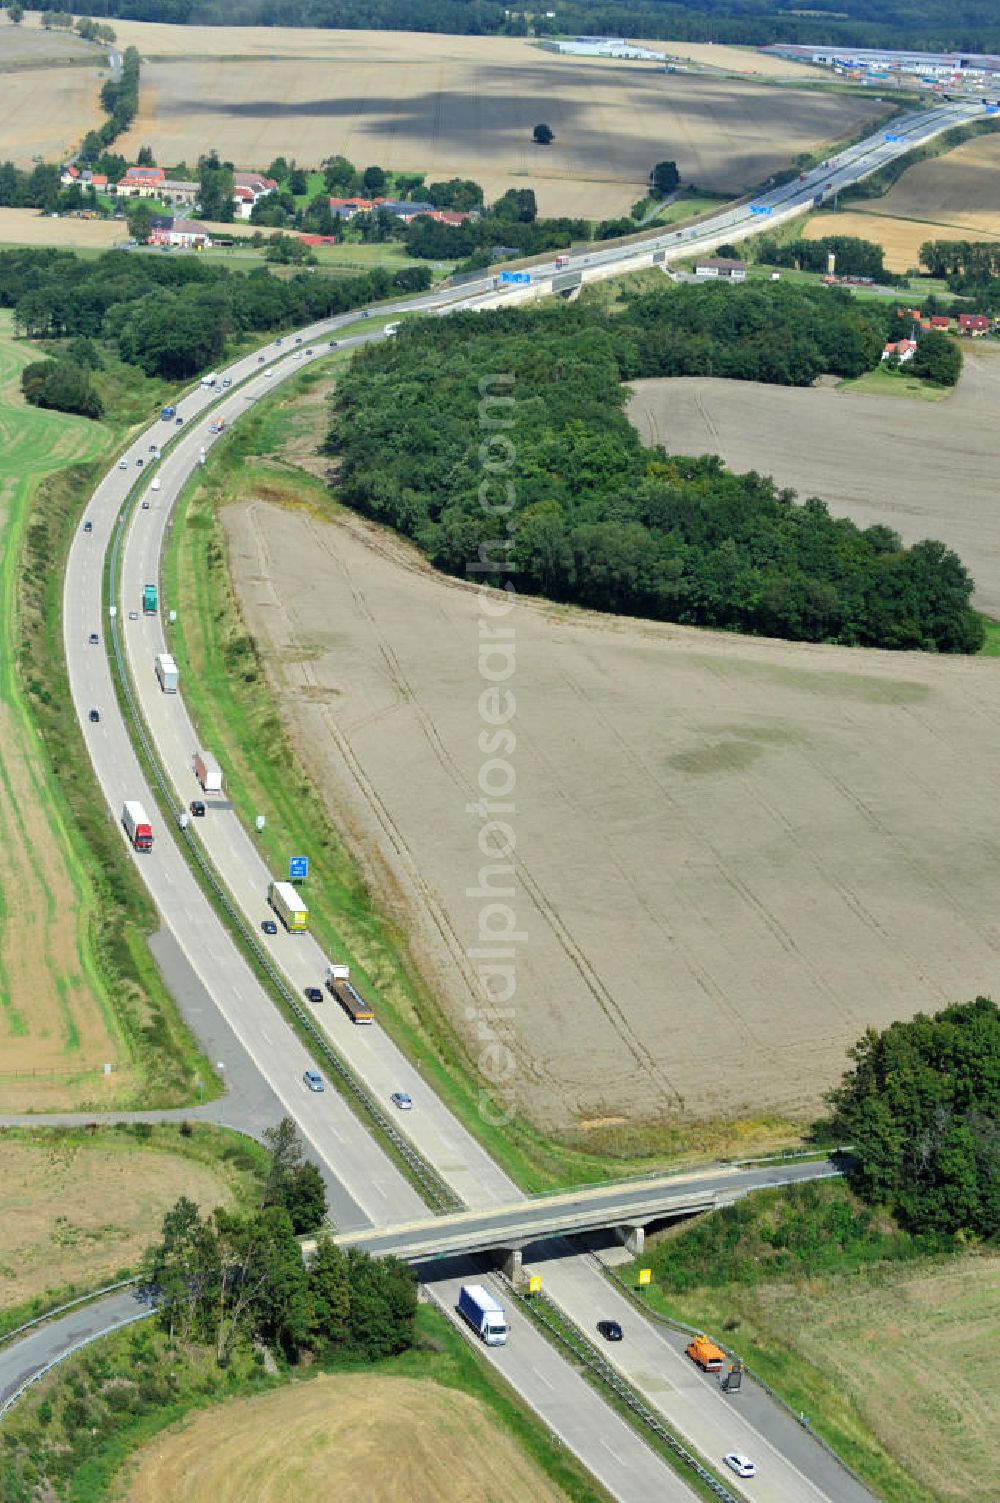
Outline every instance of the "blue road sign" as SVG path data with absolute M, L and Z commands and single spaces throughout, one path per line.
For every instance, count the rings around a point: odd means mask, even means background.
M 525 285 L 530 285 L 531 281 L 531 274 L 527 272 L 507 272 L 501 271 L 499 274 L 499 279 L 502 284 Z
M 750 211 L 752 215 L 769 216 L 772 214 L 772 207 L 769 205 L 755 204 L 750 206 Z
M 897 133 L 886 133 L 884 137 L 885 142 L 890 143 L 899 143 L 903 138 Z
M 303 856 L 291 857 L 289 863 L 289 880 L 305 880 L 308 876 L 308 857 Z

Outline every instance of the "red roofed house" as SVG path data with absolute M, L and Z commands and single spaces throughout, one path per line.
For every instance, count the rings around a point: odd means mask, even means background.
M 881 358 L 883 360 L 895 356 L 900 363 L 904 363 L 912 358 L 917 348 L 916 342 L 910 339 L 904 339 L 897 342 L 890 342 L 885 345 Z
M 330 197 L 329 204 L 333 217 L 342 219 L 348 222 L 358 213 L 371 213 L 377 205 L 385 200 L 369 200 L 358 198 L 350 198 Z
M 125 197 L 138 197 L 142 198 L 159 196 L 165 177 L 164 169 L 156 167 L 133 167 L 128 168 L 124 176 L 117 184 L 117 195 Z
M 72 165 L 67 165 L 62 168 L 60 175 L 60 183 L 64 186 L 70 186 L 79 181 L 80 173 L 78 169 Z
M 458 226 L 467 222 L 471 215 L 465 211 L 443 210 L 433 210 L 427 217 L 439 223 L 451 226 Z
M 950 317 L 942 315 L 932 315 L 930 321 L 930 325 L 933 329 L 941 331 L 949 331 L 951 326 L 951 321 Z
M 250 172 L 234 172 L 234 182 L 233 199 L 236 216 L 243 219 L 249 219 L 256 203 L 261 199 L 274 193 L 278 187 L 278 182 L 258 173 Z
M 962 314 L 958 315 L 959 332 L 966 336 L 977 337 L 987 334 L 990 328 L 990 319 L 984 315 Z

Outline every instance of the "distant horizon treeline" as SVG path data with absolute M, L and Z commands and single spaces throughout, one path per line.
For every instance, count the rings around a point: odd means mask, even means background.
M 583 33 L 754 45 L 783 42 L 940 50 L 990 51 L 1000 49 L 1000 17 L 986 0 L 880 0 L 878 19 L 872 19 L 870 0 L 816 0 L 807 9 L 788 0 L 701 0 L 697 5 L 661 0 L 567 0 L 550 18 L 543 12 L 531 11 L 531 31 L 534 35 Z M 418 31 L 478 35 L 528 35 L 527 13 L 504 6 L 499 0 L 95 0 L 87 7 L 93 17 L 236 27 L 246 25 Z
M 958 558 L 941 543 L 927 541 L 905 549 L 893 531 L 834 518 L 819 498 L 803 502 L 761 474 L 734 475 L 715 456 L 682 457 L 644 448 L 623 411 L 628 378 L 696 373 L 806 385 L 821 369 L 853 374 L 878 364 L 886 332 L 886 311 L 835 290 L 765 285 L 756 288 L 682 287 L 627 298 L 623 312 L 609 316 L 593 302 L 461 315 L 403 326 L 393 344 L 360 352 L 338 383 L 328 450 L 339 458 L 336 492 L 341 500 L 413 539 L 439 569 L 493 583 L 605 611 L 807 641 L 951 652 L 977 652 L 983 641 L 983 625 L 971 607 L 972 581 Z M 494 439 L 498 474 L 484 467 L 480 384 L 494 396 L 514 398 L 493 415 L 510 419 Z

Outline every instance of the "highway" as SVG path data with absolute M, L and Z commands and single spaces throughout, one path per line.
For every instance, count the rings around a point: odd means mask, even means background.
M 150 444 L 171 441 L 157 470 L 162 489 L 149 493 L 149 511 L 136 507 L 124 544 L 119 625 L 143 713 L 182 809 L 197 792 L 190 761 L 197 744 L 181 695 L 162 695 L 152 670 L 154 654 L 168 645 L 162 616 L 141 615 L 141 585 L 158 579 L 160 553 L 179 488 L 212 443 L 206 408 L 232 421 L 307 363 L 324 355 L 331 336 L 360 317 L 356 311 L 301 331 L 301 344 L 269 349 L 265 367 L 251 354 L 226 370 L 233 384 L 223 397 L 199 387 L 181 398 L 182 429 L 158 422 L 136 439 L 94 494 L 87 512 L 94 532 L 77 536 L 70 550 L 64 589 L 64 639 L 72 698 L 112 821 L 119 821 L 123 798 L 141 798 L 154 819 L 158 835 L 151 855 L 131 853 L 170 931 L 279 1100 L 357 1209 L 354 1230 L 426 1219 L 426 1207 L 334 1091 L 310 1094 L 300 1078 L 311 1060 L 289 1027 L 284 1024 L 194 880 L 171 831 L 164 826 L 117 709 L 107 651 L 88 642 L 91 631 L 104 635 L 109 621 L 100 617 L 103 560 L 119 510 L 149 458 Z M 612 1354 L 623 1375 L 714 1465 L 733 1447 L 766 1459 L 767 1497 L 775 1503 L 838 1503 L 849 1496 L 846 1484 L 829 1490 L 816 1479 L 826 1468 L 803 1470 L 773 1449 L 763 1432 L 730 1404 L 707 1404 L 701 1384 L 692 1391 L 690 1364 L 609 1285 L 590 1257 L 570 1255 L 546 1262 L 545 1288 L 574 1323 L 589 1330 L 598 1312 L 627 1322 L 631 1337 Z M 470 1210 L 510 1207 L 525 1198 L 483 1149 L 426 1088 L 421 1078 L 379 1028 L 354 1028 L 332 1002 L 315 1009 L 316 1017 L 377 1100 L 404 1088 L 416 1102 L 404 1125 L 416 1146 Z M 895 122 L 888 142 L 882 132 L 838 155 L 812 173 L 755 201 L 772 215 L 753 215 L 750 204 L 726 211 L 695 228 L 575 257 L 568 268 L 588 279 L 650 259 L 661 250 L 668 260 L 756 230 L 771 219 L 797 213 L 823 191 L 834 192 L 916 144 L 977 112 L 969 105 L 952 105 Z M 221 799 L 198 827 L 198 837 L 249 927 L 259 932 L 269 874 L 251 836 Z M 549 1365 L 551 1348 L 528 1325 L 508 1347 L 488 1355 L 554 1429 L 574 1375 L 561 1361 L 552 1388 L 539 1393 L 539 1373 Z M 612 1489 L 618 1497 L 651 1495 L 648 1477 L 637 1480 L 652 1453 L 602 1404 L 600 1422 L 589 1424 L 573 1447 L 596 1476 L 607 1475 L 607 1452 L 628 1458 Z M 508 296 L 495 293 L 491 276 L 452 291 L 444 290 L 373 309 L 371 335 L 399 311 L 442 311 Z M 272 956 L 296 990 L 320 983 L 327 958 L 310 937 L 279 934 L 272 943 Z M 654 1457 L 661 1497 L 688 1496 L 687 1489 Z M 428 1287 L 447 1309 L 453 1302 L 454 1284 L 429 1280 Z M 543 284 L 557 276 L 553 263 L 531 269 Z M 87 720 L 91 706 L 102 711 L 99 725 Z

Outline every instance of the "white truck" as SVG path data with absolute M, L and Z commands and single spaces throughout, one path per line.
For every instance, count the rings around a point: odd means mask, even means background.
M 461 1285 L 457 1307 L 458 1312 L 467 1322 L 486 1345 L 501 1345 L 507 1342 L 507 1327 L 504 1309 L 484 1286 L 477 1284 Z
M 216 384 L 218 378 L 215 373 L 208 373 L 201 378 L 201 386 L 207 388 L 213 388 Z
M 179 679 L 179 673 L 175 662 L 171 655 L 167 653 L 156 654 L 155 663 L 155 670 L 163 693 L 178 693 Z
M 204 792 L 209 793 L 221 793 L 223 785 L 222 771 L 218 763 L 209 753 L 197 751 L 194 758 L 194 768 L 195 774 Z
M 292 933 L 305 932 L 308 927 L 308 909 L 291 882 L 271 881 L 268 890 L 268 901 L 273 910 L 282 920 L 287 930 Z
M 148 852 L 152 850 L 153 840 L 152 826 L 141 803 L 134 800 L 126 800 L 123 805 L 122 822 L 135 851 Z

